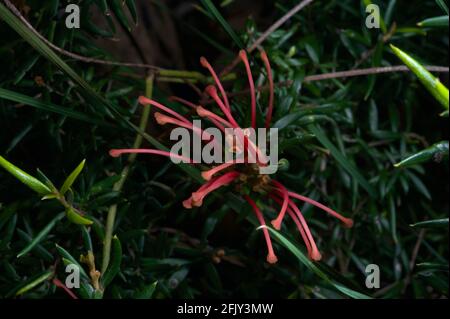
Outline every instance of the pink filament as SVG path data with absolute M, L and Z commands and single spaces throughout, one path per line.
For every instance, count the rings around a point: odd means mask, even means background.
M 217 94 L 216 88 L 213 86 L 209 86 L 205 89 L 216 102 L 222 110 L 228 119 L 233 128 L 239 128 L 238 124 L 237 123 L 234 119 L 229 111 L 225 107 L 220 99 Z M 247 137 L 242 134 L 241 130 L 238 130 L 238 132 L 240 141 L 248 142 L 248 143 L 258 156 L 257 160 L 260 164 L 259 158 L 260 160 L 262 158 L 265 163 L 267 159 L 255 145 L 250 141 L 249 141 Z
M 208 194 L 217 189 L 232 182 L 234 180 L 239 177 L 240 173 L 235 171 L 233 171 L 225 174 L 210 181 L 200 188 L 196 192 L 192 193 L 190 204 L 194 206 L 202 206 L 203 200 Z M 188 209 L 189 207 L 184 206 Z
M 231 114 L 229 109 L 225 106 L 219 97 L 217 93 L 217 91 L 215 87 L 211 85 L 210 85 L 206 87 L 206 92 L 213 98 L 227 118 L 228 120 L 232 125 L 232 127 L 236 128 L 239 127 L 239 126 Z
M 310 258 L 313 260 L 318 261 L 321 259 L 321 255 L 317 247 L 314 239 L 304 218 L 300 210 L 299 209 L 292 200 L 289 200 L 289 204 L 296 214 L 299 220 L 299 221 L 302 225 L 307 237 L 308 237 L 309 241 L 311 245 L 311 251 Z
M 230 161 L 222 164 L 211 169 L 203 172 L 201 174 L 204 179 L 208 181 L 212 178 L 212 176 L 229 167 L 235 164 L 235 162 L 234 161 Z
M 353 226 L 353 220 L 349 218 L 343 217 L 342 215 L 320 203 L 309 198 L 298 194 L 293 192 L 289 192 L 289 196 L 296 198 L 315 206 L 320 208 L 336 218 L 340 220 L 340 221 L 344 223 L 345 227 L 350 228 Z
M 198 127 L 193 125 L 191 122 L 186 123 L 158 112 L 157 111 L 154 115 L 154 116 L 159 125 L 164 125 L 168 123 L 180 126 L 185 128 L 190 129 L 197 134 L 201 138 L 206 138 L 207 140 L 211 140 L 212 136 Z
M 78 299 L 78 297 L 64 284 L 58 279 L 54 277 L 52 281 L 55 286 L 61 288 L 73 299 Z
M 266 129 L 270 127 L 271 120 L 272 116 L 274 99 L 274 87 L 273 80 L 270 63 L 266 53 L 265 51 L 261 51 L 261 59 L 263 60 L 267 73 L 269 84 L 269 104 L 267 113 L 266 117 L 266 121 L 265 125 Z
M 172 96 L 168 98 L 171 101 L 175 101 L 187 106 L 196 110 L 200 105 L 197 105 L 182 98 L 176 96 Z M 210 117 L 211 122 L 217 127 L 223 131 L 224 130 L 223 126 L 214 119 L 211 119 Z
M 191 209 L 192 207 L 192 196 L 190 196 L 190 197 L 182 202 L 183 206 L 186 208 Z M 211 185 L 214 181 L 213 179 L 212 181 L 208 181 L 208 182 L 203 184 L 197 191 L 199 191 L 203 190 Z
M 205 57 L 201 57 L 200 60 L 201 65 L 209 70 L 209 71 L 214 79 L 216 84 L 220 91 L 224 101 L 224 103 L 227 108 L 227 109 L 231 111 L 230 105 L 225 91 L 216 73 L 210 64 Z
M 226 116 L 230 123 L 233 128 L 239 128 L 238 124 L 234 119 L 229 111 L 225 107 L 220 99 L 217 94 L 216 88 L 210 85 L 205 89 L 208 93 L 217 103 Z M 249 145 L 254 152 L 258 155 L 257 162 L 261 164 L 261 158 L 263 162 L 267 162 L 267 158 L 261 152 L 251 141 L 249 141 L 247 137 L 243 135 L 241 130 L 238 130 L 238 137 L 240 141 L 244 141 L 242 145 Z M 201 112 L 209 112 L 202 108 L 201 107 Z M 200 117 L 202 115 L 199 113 Z M 220 116 L 219 118 L 223 120 Z
M 267 260 L 268 263 L 273 264 L 277 262 L 278 260 L 274 252 L 269 233 L 267 228 L 262 228 L 263 231 L 268 251 Z M 263 215 L 255 203 L 248 195 L 244 195 L 244 199 L 250 204 L 261 226 L 266 226 Z
M 254 83 L 249 63 L 245 50 L 240 50 L 239 55 L 244 64 L 245 65 L 249 83 L 251 96 L 251 126 L 256 129 L 256 99 Z
M 186 123 L 190 123 L 190 121 L 188 120 L 183 116 L 169 108 L 153 100 L 147 98 L 143 96 L 140 96 L 139 99 L 139 103 L 143 105 L 147 105 L 149 104 L 154 106 L 166 112 L 175 117 L 181 121 Z
M 315 241 L 303 216 L 300 210 L 293 201 L 289 199 L 289 205 L 291 209 L 295 212 L 302 226 L 311 245 L 311 251 L 310 258 L 313 260 L 318 261 L 321 259 L 321 255 L 316 245 Z M 279 193 L 281 193 L 281 191 L 277 189 L 274 189 Z
M 169 99 L 169 101 L 173 101 L 178 102 L 182 104 L 192 108 L 194 109 L 198 106 L 193 103 L 182 98 L 175 96 L 171 96 L 167 99 Z
M 282 194 L 283 196 L 283 200 L 281 209 L 277 217 L 271 222 L 274 228 L 278 230 L 282 229 L 281 228 L 281 224 L 287 210 L 289 201 L 289 197 L 287 189 L 280 183 L 274 180 L 271 181 Z
M 311 256 L 311 245 L 307 236 L 302 226 L 297 217 L 293 211 L 289 206 L 287 210 L 288 213 L 293 220 L 297 227 L 306 246 L 308 252 L 308 256 Z M 269 194 L 270 197 L 276 202 L 280 205 L 282 205 L 283 201 L 278 198 L 273 194 Z
M 232 127 L 231 123 L 224 119 L 218 115 L 212 112 L 207 110 L 201 106 L 199 106 L 196 108 L 197 114 L 201 117 L 206 117 L 219 123 L 219 125 L 216 124 L 217 127 L 223 131 L 225 130 L 225 127 L 221 124 L 223 124 L 230 128 Z

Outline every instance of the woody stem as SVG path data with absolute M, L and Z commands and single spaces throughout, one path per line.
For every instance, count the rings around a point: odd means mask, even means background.
M 117 212 L 117 205 L 115 204 L 110 206 L 107 217 L 105 228 L 105 236 L 103 249 L 101 273 L 104 274 L 108 266 L 110 260 L 111 248 L 111 243 L 113 235 L 114 227 L 115 220 Z M 130 154 L 128 158 L 128 165 L 125 166 L 120 174 L 120 179 L 114 184 L 113 189 L 115 191 L 121 191 L 125 182 L 129 175 L 130 169 L 130 165 L 135 161 L 137 154 Z M 144 107 L 142 111 L 139 128 L 143 131 L 147 130 L 146 129 L 150 113 L 150 107 Z M 146 88 L 145 93 L 146 97 L 150 98 L 152 97 L 153 89 L 154 74 L 150 73 L 146 80 Z M 133 146 L 135 148 L 139 148 L 142 143 L 142 137 L 139 133 L 135 139 Z

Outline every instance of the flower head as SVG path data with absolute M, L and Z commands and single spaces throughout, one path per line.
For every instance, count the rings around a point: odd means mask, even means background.
M 310 259 L 316 261 L 322 258 L 313 236 L 303 215 L 294 200 L 299 200 L 317 207 L 338 219 L 347 227 L 352 227 L 354 221 L 345 217 L 328 207 L 314 200 L 289 190 L 281 183 L 266 175 L 260 173 L 259 168 L 267 163 L 264 153 L 250 139 L 251 132 L 248 128 L 242 129 L 235 117 L 225 90 L 218 76 L 206 58 L 201 57 L 200 62 L 210 73 L 215 83 L 206 87 L 205 91 L 217 105 L 222 113 L 217 113 L 201 105 L 195 104 L 177 97 L 170 98 L 195 110 L 198 116 L 211 122 L 213 126 L 224 132 L 229 128 L 239 129 L 236 137 L 224 136 L 227 141 L 231 139 L 233 143 L 229 150 L 235 153 L 243 153 L 243 160 L 230 160 L 205 170 L 201 175 L 206 182 L 181 203 L 188 209 L 201 206 L 205 198 L 214 191 L 222 187 L 233 184 L 250 206 L 261 226 L 266 226 L 264 217 L 251 195 L 263 194 L 279 206 L 277 217 L 270 222 L 277 231 L 281 229 L 285 216 L 288 215 L 294 221 L 305 244 Z M 211 141 L 211 136 L 191 123 L 188 119 L 171 109 L 153 100 L 141 96 L 138 101 L 144 105 L 151 105 L 158 108 L 162 112 L 156 112 L 154 116 L 158 124 L 163 125 L 169 124 L 189 129 L 201 136 L 205 136 L 207 141 Z M 251 102 L 250 107 L 251 120 L 250 127 L 255 129 L 257 124 L 255 85 L 246 52 L 243 50 L 238 54 L 245 67 L 250 89 Z M 269 101 L 264 123 L 266 128 L 270 127 L 272 117 L 274 100 L 274 84 L 269 60 L 265 52 L 261 50 L 261 58 L 264 64 L 269 84 Z M 126 153 L 147 153 L 181 159 L 186 162 L 194 163 L 190 158 L 169 152 L 152 149 L 121 149 L 109 151 L 111 156 L 116 157 Z M 278 260 L 273 248 L 268 230 L 264 227 L 262 229 L 267 247 L 267 262 L 273 264 Z M 252 150 L 256 156 L 256 162 L 250 161 L 250 154 Z

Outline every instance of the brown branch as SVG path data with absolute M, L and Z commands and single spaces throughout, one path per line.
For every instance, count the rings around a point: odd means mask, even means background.
M 251 52 L 256 48 L 264 41 L 276 30 L 294 15 L 312 2 L 314 1 L 312 0 L 304 0 L 301 2 L 289 11 L 282 17 L 278 20 L 263 33 L 248 49 L 249 52 Z
M 416 243 L 412 252 L 411 258 L 409 264 L 409 270 L 405 279 L 404 280 L 404 286 L 402 290 L 402 294 L 404 294 L 405 293 L 407 288 L 411 281 L 413 275 L 413 271 L 415 267 L 415 265 L 419 250 L 424 238 L 426 230 L 425 229 L 421 229 L 418 236 Z
M 130 67 L 143 68 L 155 70 L 161 70 L 161 68 L 159 67 L 147 64 L 137 63 L 119 62 L 103 60 L 90 57 L 83 56 L 78 54 L 67 51 L 55 45 L 39 33 L 28 21 L 12 3 L 8 0 L 4 0 L 4 2 L 11 12 L 17 16 L 28 29 L 32 32 L 41 40 L 50 47 L 59 53 L 65 56 L 84 62 L 115 66 L 123 66 Z
M 304 79 L 305 82 L 309 82 L 325 80 L 330 79 L 351 77 L 358 76 L 374 74 L 378 74 L 396 72 L 406 72 L 410 71 L 406 66 L 400 65 L 399 66 L 377 67 L 362 69 L 358 69 L 346 71 L 336 72 L 317 75 L 306 76 Z M 449 72 L 449 68 L 440 66 L 427 66 L 425 67 L 429 72 L 447 73 Z
M 314 75 L 306 76 L 303 81 L 306 82 L 311 82 L 327 80 L 339 78 L 344 78 L 368 75 L 375 74 L 380 74 L 398 72 L 410 72 L 410 69 L 403 65 L 398 65 L 396 66 L 381 67 L 377 67 L 362 69 L 358 69 L 336 72 Z M 431 72 L 442 73 L 449 73 L 449 67 L 439 66 L 425 66 L 426 69 Z M 243 95 L 250 93 L 249 88 L 241 91 L 227 94 L 230 97 Z M 291 79 L 286 81 L 280 82 L 275 84 L 276 87 L 286 87 L 292 85 L 293 81 Z M 259 92 L 269 90 L 269 85 L 263 85 L 254 89 Z M 213 100 L 208 100 L 203 103 L 208 104 L 214 102 Z
M 315 0 L 304 0 L 290 10 L 273 24 L 254 42 L 247 48 L 248 53 L 250 53 L 264 42 L 270 35 L 287 21 L 294 15 Z M 223 69 L 220 75 L 222 76 L 230 72 L 239 63 L 240 59 L 239 57 L 236 57 L 230 64 Z
M 50 47 L 63 55 L 88 63 L 94 63 L 108 65 L 133 67 L 157 70 L 165 70 L 162 68 L 147 64 L 109 61 L 88 57 L 73 53 L 65 50 L 53 44 L 38 32 L 9 0 L 3 0 L 7 7 L 23 22 L 26 27 Z M 338 78 L 342 78 L 374 74 L 388 73 L 393 72 L 406 72 L 411 71 L 405 66 L 393 66 L 389 67 L 377 67 L 365 69 L 360 69 L 306 76 L 304 79 L 305 82 L 319 81 Z M 260 36 L 248 49 L 249 53 L 257 47 L 274 31 L 287 21 L 291 17 L 313 1 L 314 0 L 304 0 L 279 19 Z M 437 72 L 448 73 L 450 68 L 439 66 L 427 66 L 426 69 L 432 72 Z M 222 72 L 222 74 L 230 71 L 239 61 L 238 57 L 227 67 Z M 277 87 L 289 86 L 293 83 L 290 80 L 276 84 Z M 229 94 L 231 97 L 248 93 L 248 90 L 238 92 Z M 257 87 L 257 91 L 263 91 L 268 89 L 268 85 Z M 209 103 L 210 101 L 205 102 Z

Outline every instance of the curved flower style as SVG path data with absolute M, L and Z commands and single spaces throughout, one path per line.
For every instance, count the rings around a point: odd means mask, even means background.
M 202 175 L 206 182 L 187 199 L 183 201 L 183 206 L 188 209 L 201 206 L 205 197 L 219 188 L 234 183 L 241 190 L 245 189 L 266 195 L 279 205 L 280 209 L 277 217 L 271 223 L 275 229 L 280 230 L 286 213 L 293 219 L 305 244 L 310 259 L 316 261 L 321 260 L 321 255 L 305 219 L 294 200 L 298 200 L 308 203 L 321 209 L 340 220 L 347 227 L 352 227 L 353 223 L 352 219 L 344 217 L 333 210 L 309 198 L 290 191 L 282 184 L 266 175 L 260 174 L 258 168 L 263 164 L 261 160 L 251 164 L 245 157 L 243 162 L 229 161 L 204 171 Z M 232 114 L 232 109 L 225 91 L 218 76 L 206 58 L 202 57 L 199 62 L 210 72 L 216 86 L 210 85 L 204 90 L 216 103 L 223 114 L 222 116 L 200 105 L 194 104 L 177 97 L 171 99 L 195 110 L 200 117 L 208 120 L 224 133 L 225 128 L 241 128 Z M 189 129 L 198 134 L 207 134 L 200 129 L 194 126 L 188 119 L 169 108 L 153 100 L 141 96 L 138 101 L 144 105 L 152 105 L 167 114 L 155 113 L 155 118 L 160 125 L 170 124 Z M 246 52 L 241 49 L 239 56 L 245 66 L 250 88 L 251 102 L 251 128 L 257 127 L 255 86 Z M 265 127 L 269 129 L 272 117 L 274 98 L 274 87 L 270 63 L 266 53 L 262 50 L 261 57 L 265 67 L 269 84 L 269 98 L 268 107 L 265 119 Z M 147 153 L 164 156 L 171 156 L 192 163 L 190 159 L 180 155 L 153 149 L 115 149 L 110 151 L 111 156 L 116 157 L 126 153 Z M 267 228 L 262 228 L 268 251 L 267 262 L 272 264 L 278 262 L 275 254 Z M 261 225 L 266 225 L 263 215 L 252 198 L 243 191 L 243 198 L 249 203 Z M 251 148 L 256 148 L 257 157 L 261 156 L 257 147 L 248 140 L 243 129 L 243 147 L 247 151 Z

